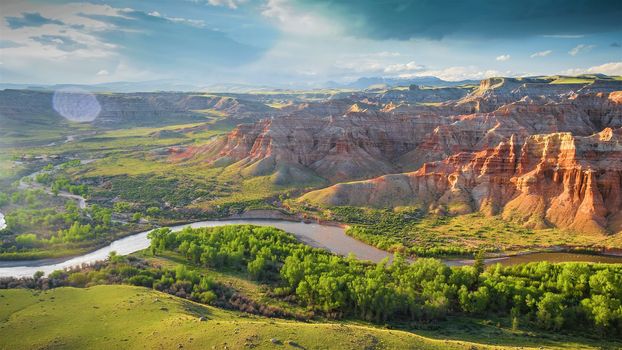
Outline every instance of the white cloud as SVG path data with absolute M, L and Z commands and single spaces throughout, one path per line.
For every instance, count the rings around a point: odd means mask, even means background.
M 398 57 L 402 55 L 398 52 L 382 51 L 383 52 L 378 52 L 371 55 L 375 55 L 379 57 Z
M 206 2 L 210 5 L 215 6 L 222 6 L 227 7 L 233 9 L 237 9 L 239 5 L 240 5 L 246 2 L 246 0 L 209 0 Z
M 360 59 L 347 59 L 345 60 L 338 60 L 334 65 L 336 69 L 342 70 L 349 71 L 357 73 L 378 73 L 384 70 L 386 66 L 380 62 L 376 60 Z
M 580 44 L 575 47 L 571 49 L 568 53 L 572 56 L 576 56 L 577 54 L 584 53 L 591 51 L 591 49 L 595 47 L 595 45 L 590 45 Z
M 549 55 L 554 51 L 551 50 L 546 50 L 544 51 L 536 52 L 531 55 L 530 54 L 530 58 L 543 57 L 545 57 Z
M 586 35 L 579 34 L 581 35 L 543 35 L 543 37 L 551 38 L 555 38 L 570 39 L 582 38 Z
M 334 21 L 330 21 L 322 17 L 314 15 L 312 13 L 298 10 L 286 0 L 268 0 L 263 8 L 262 15 L 271 20 L 286 34 L 292 34 L 302 36 L 322 36 L 339 34 L 341 30 Z
M 387 73 L 398 73 L 412 71 L 420 70 L 424 67 L 415 63 L 417 62 L 413 61 L 403 64 L 395 64 L 389 65 L 384 68 L 384 72 Z
M 508 54 L 505 54 L 503 55 L 497 56 L 496 59 L 498 61 L 505 62 L 503 61 L 507 61 L 512 57 Z
M 0 20 L 0 34 L 20 46 L 2 49 L 3 69 L 8 80 L 24 82 L 52 83 L 65 82 L 80 82 L 87 83 L 114 80 L 130 80 L 138 78 L 154 77 L 143 73 L 140 69 L 119 63 L 123 59 L 118 51 L 118 46 L 102 39 L 100 33 L 110 30 L 124 30 L 108 22 L 93 19 L 99 16 L 126 18 L 130 9 L 85 3 L 49 4 L 22 2 L 11 2 L 2 7 L 2 16 L 18 16 L 24 12 L 36 12 L 47 18 L 51 18 L 63 23 L 48 24 L 37 27 L 8 28 L 6 22 Z M 100 67 L 116 67 L 122 67 L 107 72 Z M 65 48 L 67 42 L 71 44 L 72 50 Z
M 101 40 L 97 34 L 103 31 L 115 28 L 111 24 L 87 17 L 86 15 L 120 17 L 125 17 L 126 9 L 120 9 L 105 5 L 71 3 L 59 5 L 35 4 L 22 2 L 8 4 L 3 9 L 3 16 L 17 16 L 24 12 L 38 12 L 44 17 L 53 19 L 63 23 L 59 24 L 48 24 L 37 27 L 24 27 L 16 29 L 7 28 L 6 22 L 0 20 L 0 31 L 10 40 L 20 45 L 2 52 L 7 58 L 6 62 L 18 62 L 26 60 L 38 60 L 49 61 L 89 59 L 107 57 L 115 54 L 116 46 Z M 67 38 L 77 50 L 62 50 L 63 40 L 59 38 Z M 44 36 L 50 38 L 49 43 L 54 42 L 58 45 L 47 45 L 39 39 Z
M 165 19 L 172 22 L 177 23 L 185 24 L 197 27 L 205 27 L 205 22 L 202 20 L 190 19 L 178 17 L 171 17 L 165 16 L 160 13 L 157 11 L 153 11 L 149 13 L 148 14 L 148 15 Z
M 387 75 L 393 75 L 420 70 L 424 68 L 424 66 L 417 64 L 414 60 L 406 63 L 395 63 L 395 56 L 380 56 L 376 54 L 363 54 L 361 55 L 353 56 L 345 55 L 343 58 L 336 61 L 334 67 L 342 72 L 347 71 L 351 73 Z
M 600 65 L 587 68 L 579 68 L 569 69 L 561 72 L 561 74 L 566 75 L 592 74 L 599 74 L 614 75 L 622 75 L 622 61 L 618 62 L 611 62 Z
M 469 79 L 483 79 L 498 76 L 513 76 L 517 75 L 510 71 L 502 72 L 495 70 L 481 70 L 474 66 L 456 66 L 442 69 L 432 70 L 423 70 L 415 73 L 399 75 L 402 77 L 407 78 L 421 76 L 435 76 L 444 80 L 451 81 L 457 81 Z

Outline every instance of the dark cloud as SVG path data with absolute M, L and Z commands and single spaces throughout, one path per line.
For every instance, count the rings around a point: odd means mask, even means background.
M 406 40 L 412 38 L 440 39 L 447 36 L 487 38 L 512 38 L 539 35 L 571 35 L 621 31 L 622 6 L 619 0 L 497 0 L 362 0 L 354 1 L 344 0 L 293 0 L 301 10 L 311 11 L 335 18 L 347 28 L 352 35 L 377 39 L 395 39 Z
M 79 49 L 84 49 L 88 47 L 84 44 L 78 42 L 67 36 L 57 35 L 42 35 L 37 37 L 31 37 L 31 39 L 36 41 L 44 45 L 54 46 L 60 50 L 64 51 L 69 52 L 75 51 Z
M 31 13 L 22 13 L 20 17 L 4 17 L 10 29 L 17 29 L 25 27 L 39 27 L 43 25 L 50 24 L 56 24 L 61 25 L 64 23 L 61 21 L 44 17 L 36 12 Z
M 115 29 L 96 33 L 103 41 L 118 45 L 120 53 L 144 65 L 159 69 L 172 68 L 178 69 L 185 66 L 208 68 L 213 65 L 221 65 L 226 66 L 243 64 L 253 61 L 266 50 L 235 41 L 226 34 L 206 27 L 197 26 L 195 22 L 178 18 L 171 19 L 158 15 L 151 15 L 141 11 L 125 11 L 121 17 L 81 14 L 83 16 L 112 24 Z
M 24 46 L 25 45 L 9 40 L 0 40 L 0 49 L 3 48 L 15 48 Z
M 622 44 L 619 42 L 614 42 L 610 44 L 611 47 L 618 48 L 622 47 Z

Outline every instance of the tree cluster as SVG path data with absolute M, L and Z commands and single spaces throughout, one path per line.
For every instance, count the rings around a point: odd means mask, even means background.
M 340 257 L 299 243 L 293 236 L 274 228 L 243 225 L 196 229 L 188 228 L 176 233 L 164 228 L 150 232 L 151 251 L 155 254 L 164 250 L 175 250 L 195 264 L 217 268 L 225 266 L 246 270 L 250 277 L 270 283 L 276 295 L 294 297 L 298 302 L 332 317 L 353 316 L 372 321 L 405 320 L 430 321 L 444 318 L 449 315 L 472 315 L 478 317 L 496 316 L 509 318 L 516 326 L 522 321 L 549 330 L 578 328 L 584 330 L 588 327 L 601 333 L 622 334 L 622 265 L 575 263 L 552 264 L 544 262 L 504 267 L 500 264 L 484 269 L 483 264 L 463 267 L 448 267 L 439 260 L 422 258 L 410 263 L 398 255 L 391 264 L 387 260 L 377 264 L 364 263 L 351 257 Z

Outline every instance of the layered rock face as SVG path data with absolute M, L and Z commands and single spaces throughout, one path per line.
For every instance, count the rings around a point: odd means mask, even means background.
M 571 228 L 579 231 L 600 233 L 621 231 L 622 188 L 622 128 L 615 129 L 607 128 L 599 133 L 588 136 L 574 136 L 570 133 L 557 133 L 529 136 L 520 144 L 514 136 L 494 147 L 477 152 L 462 152 L 437 162 L 426 163 L 415 172 L 384 176 L 370 180 L 341 184 L 309 193 L 301 199 L 328 205 L 388 206 L 403 205 L 421 205 L 432 210 L 439 210 L 454 214 L 480 211 L 492 215 L 501 214 L 506 218 L 524 223 L 528 226 L 540 228 L 552 226 Z
M 497 78 L 491 78 L 482 80 L 478 89 L 460 100 L 456 105 L 455 108 L 463 113 L 474 113 L 478 112 L 482 113 L 491 112 L 506 104 L 519 100 L 527 96 L 534 98 L 538 98 L 554 102 L 558 102 L 575 93 L 584 94 L 588 93 L 609 92 L 618 90 L 622 90 L 622 81 L 611 79 L 596 79 L 590 82 L 581 82 L 581 79 L 574 83 L 552 84 L 556 77 L 533 78 L 508 78 L 501 77 Z
M 325 101 L 294 104 L 284 110 L 288 115 L 266 118 L 252 124 L 242 124 L 226 136 L 202 146 L 191 147 L 170 156 L 173 161 L 200 161 L 238 171 L 244 176 L 270 176 L 274 183 L 283 185 L 336 184 L 307 194 L 301 199 L 321 204 L 387 207 L 402 205 L 420 205 L 429 210 L 455 214 L 477 211 L 518 221 L 530 227 L 562 227 L 597 233 L 618 232 L 622 230 L 621 198 L 622 176 L 622 91 L 612 90 L 622 86 L 619 81 L 561 84 L 550 84 L 550 79 L 518 79 L 500 78 L 483 81 L 478 89 L 462 99 L 432 105 L 402 101 L 400 93 L 395 101 L 387 95 L 353 95 Z
M 620 92 L 609 93 L 573 94 L 558 102 L 552 102 L 541 98 L 535 99 L 525 97 L 518 101 L 507 104 L 490 113 L 479 113 L 456 116 L 451 124 L 441 125 L 433 130 L 414 150 L 401 156 L 400 160 L 405 170 L 416 170 L 426 162 L 443 159 L 459 152 L 470 152 L 494 147 L 502 141 L 507 140 L 513 135 L 518 142 L 523 142 L 530 135 L 547 133 L 566 132 L 583 136 L 597 132 L 607 127 L 615 128 L 622 127 L 622 109 L 619 100 Z
M 310 117 L 325 116 L 341 116 L 348 112 L 352 107 L 355 102 L 351 99 L 347 98 L 340 98 L 336 99 L 329 99 L 322 101 L 302 102 L 283 108 L 282 111 L 290 115 L 294 115 Z M 376 106 L 358 101 L 361 109 L 377 109 Z
M 415 85 L 411 85 L 408 90 L 400 89 L 391 89 L 373 98 L 373 100 L 382 103 L 407 103 L 411 104 L 416 103 L 437 103 L 455 100 L 458 100 L 467 96 L 472 90 L 472 88 L 451 87 L 437 88 L 425 88 Z
M 361 102 L 349 105 L 338 99 L 339 110 L 334 111 L 330 103 L 326 111 L 316 114 L 311 113 L 306 104 L 289 116 L 269 118 L 251 125 L 240 125 L 226 137 L 205 146 L 188 150 L 184 155 L 176 155 L 176 160 L 185 159 L 201 154 L 211 164 L 224 165 L 236 163 L 253 175 L 265 175 L 281 169 L 291 167 L 325 179 L 332 183 L 418 169 L 424 163 L 443 159 L 460 152 L 471 152 L 492 148 L 513 135 L 517 142 L 522 142 L 530 135 L 543 133 L 570 132 L 575 135 L 588 135 L 605 127 L 622 127 L 622 108 L 604 92 L 582 95 L 572 95 L 560 102 L 549 102 L 527 98 L 505 105 L 493 112 L 464 115 L 453 115 L 442 109 L 409 105 L 405 107 L 391 103 L 384 105 L 380 111 L 370 110 L 370 104 Z M 335 116 L 337 112 L 346 113 Z
M 389 113 L 375 112 L 351 112 L 341 116 L 316 117 L 305 115 L 294 115 L 283 117 L 266 119 L 256 123 L 240 125 L 226 137 L 202 147 L 191 149 L 182 156 L 176 155 L 177 159 L 196 157 L 202 155 L 211 163 L 217 165 L 229 165 L 234 163 L 244 168 L 249 175 L 262 175 L 271 174 L 276 171 L 285 172 L 292 168 L 308 173 L 303 179 L 309 176 L 319 176 L 331 182 L 336 182 L 371 177 L 387 173 L 399 171 L 399 164 L 395 163 L 396 158 L 415 148 L 418 141 L 446 120 L 437 116 L 425 115 L 395 117 Z M 289 182 L 296 182 L 296 178 L 292 178 Z

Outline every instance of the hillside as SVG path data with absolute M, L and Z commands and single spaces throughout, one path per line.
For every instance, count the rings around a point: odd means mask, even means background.
M 435 105 L 408 100 L 409 95 L 435 90 L 415 87 L 405 90 L 395 90 L 376 95 L 354 94 L 347 98 L 299 104 L 285 110 L 290 115 L 264 119 L 255 123 L 240 125 L 227 135 L 204 145 L 193 146 L 173 155 L 170 160 L 180 164 L 201 162 L 213 167 L 229 169 L 247 178 L 267 176 L 274 185 L 338 184 L 331 187 L 304 195 L 301 200 L 325 206 L 346 205 L 380 207 L 416 205 L 434 213 L 455 215 L 480 211 L 488 215 L 499 215 L 536 229 L 551 227 L 568 228 L 587 233 L 616 233 L 622 230 L 620 212 L 620 132 L 622 125 L 622 80 L 603 76 L 583 76 L 572 79 L 557 76 L 526 78 L 491 78 L 482 81 L 479 87 L 467 95 Z M 348 182 L 362 179 L 372 179 L 365 182 Z M 456 87 L 442 94 L 453 94 Z
M 99 348 L 165 348 L 194 349 L 217 348 L 242 349 L 250 347 L 260 349 L 286 348 L 319 349 L 378 349 L 382 348 L 401 349 L 471 349 L 475 346 L 483 350 L 494 347 L 462 341 L 434 339 L 396 330 L 390 330 L 352 323 L 307 323 L 271 319 L 233 312 L 202 305 L 145 288 L 125 286 L 97 286 L 85 289 L 61 288 L 43 292 L 35 292 L 21 289 L 0 291 L 2 306 L 0 310 L 0 348 L 7 349 L 59 348 L 68 349 Z M 504 349 L 496 345 L 494 349 Z
M 481 80 L 479 87 L 470 94 L 461 99 L 455 106 L 464 113 L 484 112 L 491 112 L 505 104 L 520 100 L 526 96 L 554 101 L 559 101 L 573 94 L 608 92 L 621 89 L 622 83 L 619 76 L 610 77 L 603 75 L 584 75 L 575 77 L 561 76 L 533 77 L 518 78 L 496 77 Z
M 412 206 L 417 214 L 405 215 L 432 221 L 451 215 L 482 214 L 489 220 L 505 219 L 535 232 L 521 239 L 522 230 L 501 240 L 492 235 L 470 247 L 469 255 L 478 247 L 518 250 L 567 244 L 584 248 L 618 248 L 621 236 L 619 149 L 622 120 L 622 80 L 601 76 L 571 77 L 493 78 L 482 81 L 479 87 L 432 88 L 416 86 L 364 91 L 265 91 L 260 93 L 215 95 L 179 93 L 95 94 L 105 110 L 93 123 L 74 123 L 53 114 L 40 115 L 35 111 L 49 109 L 50 92 L 4 91 L 5 96 L 23 95 L 29 108 L 20 108 L 14 100 L 6 99 L 9 129 L 3 129 L 2 142 L 11 146 L 5 161 L 9 176 L 3 181 L 8 184 L 47 165 L 83 159 L 88 161 L 52 172 L 48 181 L 54 183 L 69 180 L 72 186 L 88 187 L 89 202 L 113 211 L 117 228 L 133 225 L 139 216 L 151 224 L 162 225 L 171 221 L 235 215 L 254 209 L 271 209 L 354 224 L 358 221 L 330 216 L 331 206 L 352 206 L 400 211 L 402 206 Z M 39 197 L 35 211 L 27 213 L 14 189 L 9 189 L 10 203 L 1 208 L 12 223 L 1 249 L 13 256 L 29 256 L 30 252 L 57 253 L 51 247 L 27 246 L 14 241 L 21 234 L 35 234 L 40 239 L 48 239 L 71 224 L 33 221 L 54 201 Z M 435 229 L 418 230 L 401 225 L 404 237 L 394 237 L 383 249 L 424 244 L 421 249 L 455 247 L 468 238 L 449 235 L 444 241 L 434 242 Z M 493 111 L 463 112 L 466 101 L 478 100 Z M 124 130 L 119 128 L 142 122 L 168 125 Z M 65 246 L 91 247 L 91 238 L 83 242 L 65 242 Z M 187 124 L 183 119 L 195 114 L 202 122 Z M 93 223 L 88 215 L 81 215 L 82 224 Z M 127 209 L 114 212 L 117 201 Z M 456 227 L 443 226 L 447 230 L 467 232 Z M 100 238 L 111 235 L 108 229 Z
M 135 126 L 152 126 L 207 121 L 211 117 L 217 117 L 230 116 L 239 121 L 251 120 L 275 114 L 276 110 L 260 102 L 242 100 L 232 97 L 198 93 L 155 92 L 151 93 L 93 93 L 101 109 L 92 124 L 97 127 L 116 128 Z M 0 121 L 15 124 L 15 126 L 27 127 L 31 122 L 31 118 L 47 117 L 50 122 L 61 123 L 64 119 L 53 107 L 54 91 L 22 90 L 1 90 L 0 95 Z M 80 103 L 80 98 L 66 100 L 76 104 L 65 107 L 76 111 L 83 107 Z M 77 97 L 87 92 L 73 92 Z
M 558 133 L 530 136 L 520 144 L 514 136 L 492 148 L 472 153 L 462 152 L 437 162 L 426 163 L 417 171 L 403 174 L 389 175 L 366 181 L 344 183 L 306 194 L 300 200 L 331 206 L 341 206 L 345 205 L 381 207 L 403 205 L 418 205 L 429 210 L 451 214 L 462 214 L 479 211 L 489 215 L 501 214 L 506 218 L 521 222 L 530 228 L 561 227 L 591 233 L 618 233 L 622 230 L 620 213 L 622 209 L 620 186 L 622 175 L 622 129 L 606 128 L 602 132 L 589 136 L 574 136 L 570 133 Z

